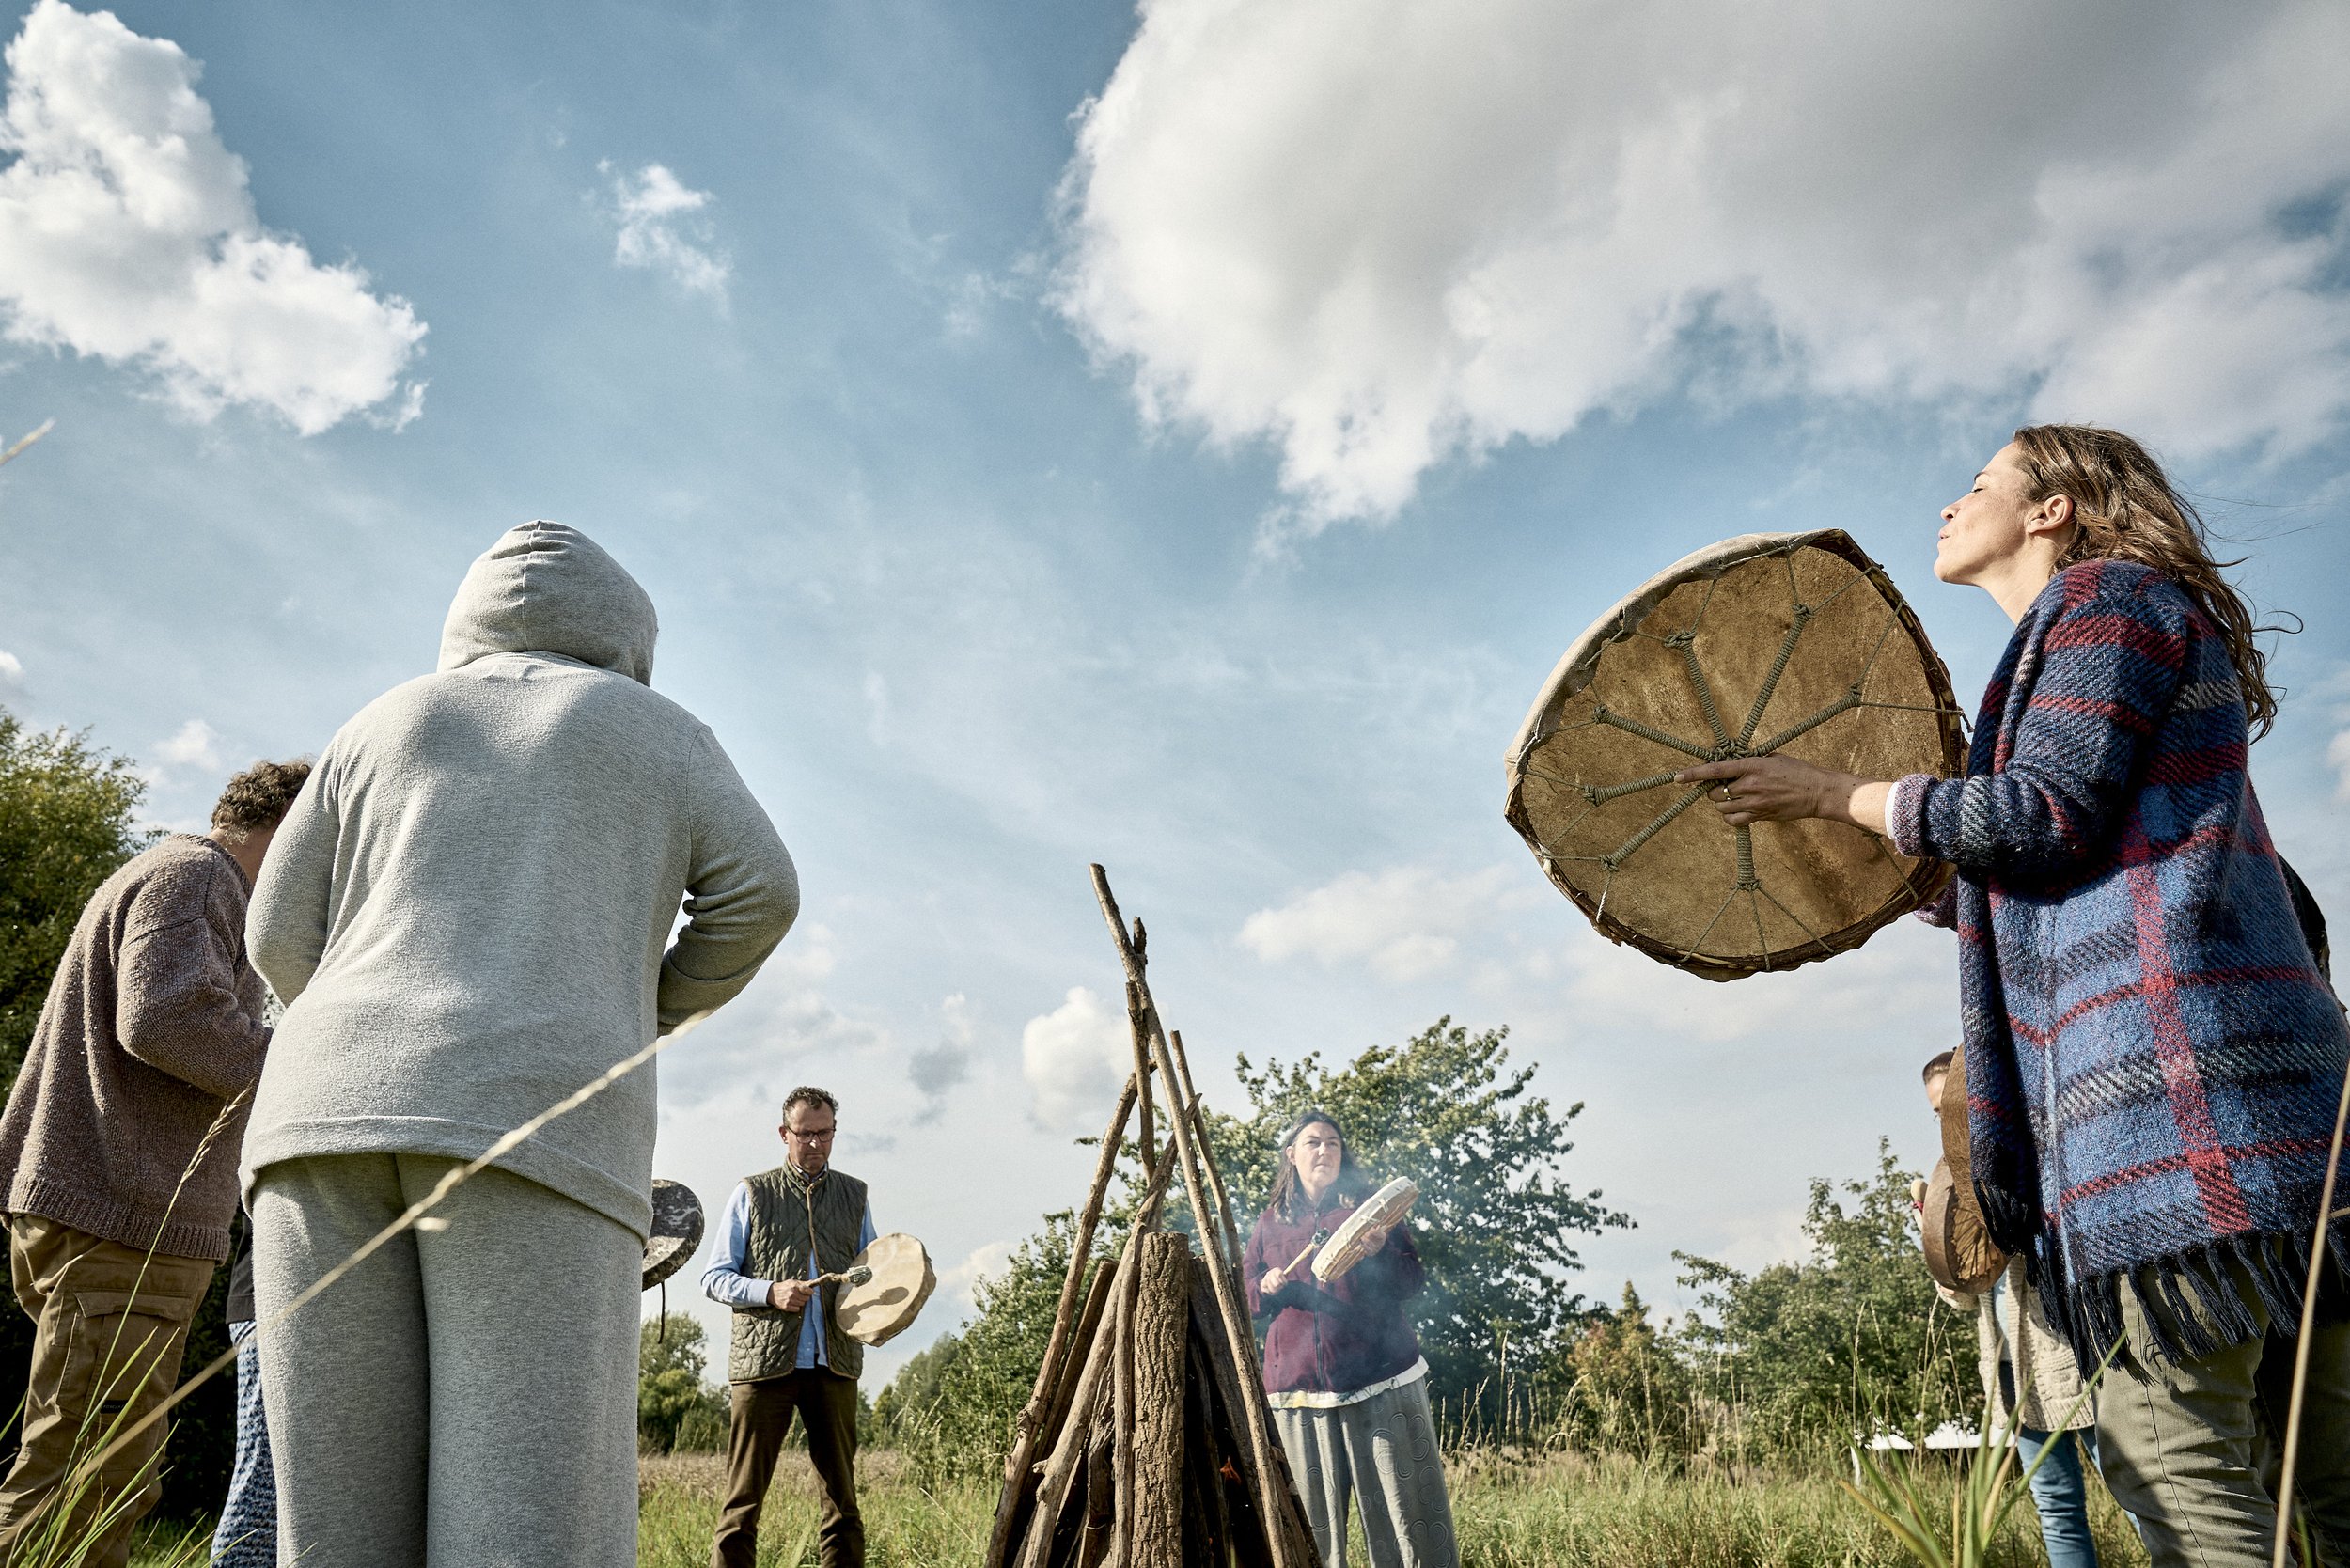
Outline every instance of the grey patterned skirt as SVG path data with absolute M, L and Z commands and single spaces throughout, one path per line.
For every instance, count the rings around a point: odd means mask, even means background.
M 1273 1416 L 1326 1568 L 1347 1568 L 1350 1516 L 1358 1505 L 1370 1568 L 1458 1568 L 1459 1552 L 1425 1376 L 1357 1403 L 1330 1408 L 1275 1407 Z

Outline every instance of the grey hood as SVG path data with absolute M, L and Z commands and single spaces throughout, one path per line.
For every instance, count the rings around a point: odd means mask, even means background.
M 658 620 L 650 596 L 619 564 L 584 533 L 556 522 L 534 521 L 509 530 L 471 565 L 445 621 L 437 668 L 446 673 L 496 652 L 538 652 L 563 656 L 623 675 L 650 687 Z

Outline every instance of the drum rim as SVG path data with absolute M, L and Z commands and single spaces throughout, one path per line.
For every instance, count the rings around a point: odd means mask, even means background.
M 1919 653 L 1937 706 L 1943 777 L 1963 776 L 1967 761 L 1964 727 L 1948 670 L 1913 608 L 1884 570 L 1841 527 L 1785 533 L 1752 533 L 1732 537 L 1686 555 L 1646 581 L 1602 615 L 1572 643 L 1542 687 L 1507 755 L 1506 819 L 1534 855 L 1547 880 L 1579 908 L 1601 934 L 1673 966 L 1718 982 L 1790 969 L 1858 948 L 1884 926 L 1938 898 L 1954 872 L 1947 861 L 1912 860 L 1894 888 L 1875 909 L 1818 938 L 1742 959 L 1689 951 L 1628 925 L 1560 873 L 1531 823 L 1525 798 L 1526 762 L 1532 750 L 1557 730 L 1559 708 L 1589 684 L 1607 646 L 1626 640 L 1664 599 L 1687 582 L 1719 575 L 1754 560 L 1816 548 L 1856 567 L 1892 609 L 1904 633 Z

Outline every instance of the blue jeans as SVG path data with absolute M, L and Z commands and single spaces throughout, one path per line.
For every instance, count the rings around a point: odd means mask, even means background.
M 2028 1467 L 2048 1450 L 2029 1482 L 2050 1568 L 2098 1568 L 2098 1558 L 2090 1529 L 2081 1452 L 2085 1448 L 2091 1465 L 2097 1463 L 2094 1431 L 2052 1434 L 2019 1425 L 2016 1435 L 2018 1470 Z
M 274 1568 L 277 1561 L 277 1510 L 272 1454 L 262 1402 L 258 1344 L 251 1323 L 231 1324 L 231 1337 L 237 1347 L 238 1415 L 236 1449 L 228 1495 L 212 1544 L 212 1568 Z

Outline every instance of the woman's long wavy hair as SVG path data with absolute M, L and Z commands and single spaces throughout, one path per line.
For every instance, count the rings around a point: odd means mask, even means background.
M 2278 698 L 2266 676 L 2267 655 L 2256 642 L 2258 634 L 2285 628 L 2258 625 L 2245 598 L 2220 573 L 2238 562 L 2217 562 L 2211 555 L 2206 526 L 2197 509 L 2173 487 L 2159 463 L 2139 442 L 2117 431 L 2093 426 L 2050 424 L 2017 429 L 2013 434 L 2034 502 L 2060 494 L 2072 498 L 2076 531 L 2059 567 L 2092 558 L 2126 559 L 2153 568 L 2175 581 L 2221 635 L 2241 688 L 2253 740 L 2267 733 L 2279 714 Z
M 1371 1184 L 1355 1161 L 1352 1144 L 1333 1117 L 1318 1111 L 1308 1111 L 1297 1121 L 1280 1145 L 1281 1154 L 1267 1208 L 1286 1219 L 1297 1219 L 1303 1207 L 1304 1190 L 1294 1164 L 1287 1152 L 1309 1126 L 1327 1125 L 1341 1140 L 1340 1167 L 1332 1188 L 1341 1199 L 1358 1200 L 1372 1191 Z

